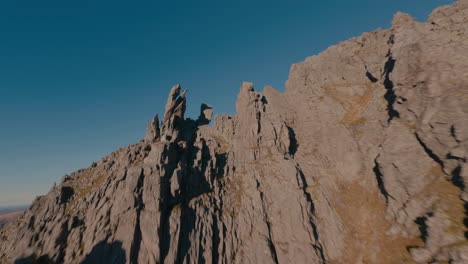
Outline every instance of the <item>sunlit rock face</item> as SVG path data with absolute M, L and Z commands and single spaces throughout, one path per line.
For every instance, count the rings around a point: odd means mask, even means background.
M 184 119 L 188 95 L 178 84 L 171 89 L 161 124 L 158 116 L 148 123 L 146 135 L 142 141 L 120 149 L 87 168 L 68 175 L 45 196 L 38 197 L 27 212 L 15 222 L 9 224 L 0 231 L 0 263 L 129 263 L 426 263 L 431 262 L 468 263 L 468 195 L 466 187 L 468 183 L 468 1 L 464 0 L 434 10 L 427 23 L 419 23 L 406 14 L 396 13 L 391 29 L 374 31 L 341 43 L 292 66 L 284 94 L 269 86 L 259 93 L 251 83 L 242 83 L 236 106 L 238 114 L 212 117 L 213 109 L 204 103 L 198 120 Z

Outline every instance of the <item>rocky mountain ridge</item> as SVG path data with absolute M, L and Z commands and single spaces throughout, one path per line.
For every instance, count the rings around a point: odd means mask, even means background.
M 468 0 L 460 0 L 451 5 L 438 8 L 430 16 L 427 23 L 420 23 L 404 13 L 396 13 L 391 29 L 374 31 L 341 43 L 292 66 L 284 94 L 266 86 L 263 92 L 257 92 L 251 83 L 245 82 L 241 85 L 234 116 L 222 115 L 210 120 L 214 109 L 203 103 L 198 120 L 184 119 L 187 95 L 178 84 L 171 89 L 161 123 L 158 114 L 147 126 L 147 133 L 142 141 L 120 149 L 87 168 L 67 176 L 46 195 L 36 199 L 29 210 L 17 221 L 0 230 L 0 263 L 266 263 L 466 263 L 468 259 L 468 195 L 465 187 L 468 181 Z

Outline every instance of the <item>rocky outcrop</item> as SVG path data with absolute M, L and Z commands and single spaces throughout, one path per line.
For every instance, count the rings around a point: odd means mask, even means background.
M 212 119 L 213 112 L 213 108 L 210 106 L 204 103 L 201 106 L 200 115 L 197 121 L 198 124 L 201 125 L 205 125 L 210 123 Z
M 147 123 L 147 130 L 144 140 L 148 142 L 152 142 L 155 141 L 160 140 L 160 135 L 159 118 L 158 114 L 156 114 L 152 121 Z
M 292 66 L 284 94 L 266 86 L 263 92 L 256 91 L 251 83 L 242 83 L 236 106 L 237 114 L 216 116 L 212 122 L 212 108 L 202 104 L 199 120 L 184 119 L 187 95 L 178 84 L 171 89 L 160 127 L 158 115 L 149 123 L 144 140 L 116 151 L 88 168 L 67 176 L 46 195 L 36 199 L 29 210 L 17 221 L 0 230 L 0 262 L 115 263 L 424 263 L 436 262 L 468 263 L 468 193 L 465 187 L 468 182 L 468 51 L 468 1 L 463 0 L 434 10 L 427 23 L 419 23 L 406 14 L 396 13 L 391 29 L 374 31 L 341 43 Z

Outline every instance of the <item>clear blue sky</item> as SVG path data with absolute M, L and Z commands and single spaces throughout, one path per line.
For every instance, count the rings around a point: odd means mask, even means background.
M 146 122 L 157 112 L 162 112 L 168 90 L 176 82 L 189 89 L 188 116 L 197 117 L 200 103 L 205 102 L 213 105 L 216 113 L 234 113 L 238 88 L 243 80 L 251 81 L 260 89 L 265 85 L 271 85 L 283 92 L 290 65 L 323 50 L 333 44 L 379 27 L 388 28 L 395 11 L 405 11 L 423 22 L 434 7 L 453 2 L 444 0 L 415 0 L 289 1 L 115 1 L 28 1 L 17 0 L 0 2 L 0 206 L 23 204 L 29 203 L 36 195 L 45 193 L 65 174 L 89 165 L 117 148 L 136 142 L 144 135 Z

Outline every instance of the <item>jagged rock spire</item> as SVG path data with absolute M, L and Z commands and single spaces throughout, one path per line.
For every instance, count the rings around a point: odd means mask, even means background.
M 210 105 L 203 103 L 201 105 L 200 111 L 200 115 L 197 121 L 197 124 L 200 125 L 205 125 L 210 123 L 212 118 L 213 113 L 213 109 Z
M 161 127 L 161 140 L 165 141 L 170 140 L 176 140 L 179 134 L 184 119 L 184 115 L 186 110 L 186 98 L 187 88 L 180 94 L 181 87 L 178 83 L 177 85 L 173 86 L 169 94 L 166 105 L 164 116 Z
M 159 140 L 164 141 L 174 141 L 178 140 L 184 126 L 184 116 L 186 109 L 186 95 L 188 91 L 187 88 L 181 92 L 181 87 L 178 83 L 171 88 L 169 93 L 167 101 L 163 118 L 161 124 L 161 128 L 159 125 L 159 116 L 157 115 L 153 118 L 152 122 L 148 122 L 146 134 L 144 140 L 150 142 Z M 208 108 L 207 104 L 205 108 Z
M 149 142 L 153 141 L 158 140 L 160 139 L 160 135 L 159 118 L 158 114 L 156 114 L 152 121 L 147 123 L 147 129 L 146 134 L 144 140 Z
M 254 88 L 253 83 L 244 81 L 241 86 L 240 88 L 240 92 L 237 99 L 236 105 L 236 109 L 237 113 L 239 113 L 243 110 L 245 109 L 248 104 L 249 100 L 249 95 L 250 93 L 255 91 Z
M 181 87 L 178 83 L 171 88 L 171 89 L 169 93 L 165 109 L 165 112 L 163 118 L 163 124 L 169 119 L 171 115 L 170 116 L 171 109 L 173 109 L 174 104 L 176 100 L 180 93 Z
M 186 110 L 186 100 L 187 88 L 181 92 L 181 87 L 178 83 L 171 88 L 169 93 L 163 117 L 160 128 L 159 117 L 157 113 L 152 121 L 148 122 L 145 136 L 143 141 L 151 142 L 159 140 L 166 141 L 172 140 L 176 140 L 179 133 L 182 128 L 183 123 L 184 119 L 184 115 Z

